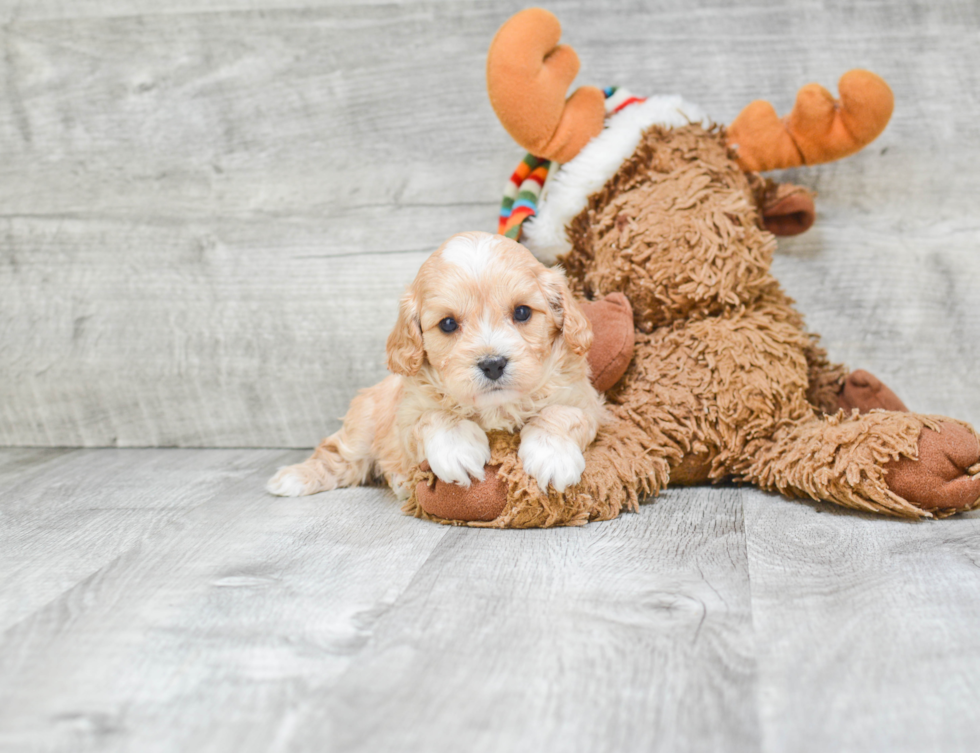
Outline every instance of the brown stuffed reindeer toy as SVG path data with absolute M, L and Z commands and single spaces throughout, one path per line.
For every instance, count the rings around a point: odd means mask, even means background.
M 517 456 L 518 436 L 494 432 L 485 480 L 466 488 L 440 482 L 423 466 L 405 510 L 418 516 L 448 522 L 499 527 L 567 525 L 612 518 L 668 485 L 731 479 L 795 497 L 809 497 L 857 509 L 915 518 L 948 515 L 980 505 L 980 442 L 973 428 L 954 419 L 912 413 L 872 375 L 831 364 L 770 271 L 775 235 L 802 232 L 813 220 L 812 200 L 805 190 L 772 184 L 757 172 L 830 161 L 858 152 L 884 129 L 892 110 L 892 92 L 877 75 L 851 70 L 840 80 L 840 101 L 814 83 L 800 90 L 793 112 L 780 120 L 767 102 L 752 102 L 727 129 L 712 124 L 701 110 L 678 97 L 635 98 L 619 91 L 582 87 L 566 100 L 565 91 L 579 70 L 575 51 L 559 44 L 560 24 L 549 12 L 532 8 L 514 15 L 499 31 L 488 52 L 487 77 L 491 102 L 505 128 L 531 155 L 515 175 L 500 231 L 518 238 L 543 262 L 561 262 L 576 293 L 588 302 L 621 292 L 632 306 L 632 331 L 624 336 L 621 317 L 599 317 L 594 323 L 597 347 L 613 342 L 591 366 L 608 377 L 605 361 L 620 359 L 635 335 L 635 353 L 623 376 L 605 392 L 610 418 L 588 450 L 582 481 L 562 492 L 541 488 L 523 472 Z M 605 304 L 629 312 L 621 298 Z

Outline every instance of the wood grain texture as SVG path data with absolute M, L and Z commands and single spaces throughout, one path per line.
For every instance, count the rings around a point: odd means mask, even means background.
M 755 660 L 745 539 L 739 491 L 731 487 L 673 491 L 636 515 L 579 529 L 502 532 L 449 528 L 402 516 L 391 494 L 377 489 L 344 490 L 298 500 L 272 498 L 261 491 L 262 478 L 296 453 L 217 450 L 84 450 L 69 452 L 0 451 L 0 481 L 5 489 L 0 563 L 6 576 L 0 588 L 0 749 L 70 751 L 178 750 L 489 751 L 758 750 L 761 736 L 755 706 Z
M 382 346 L 395 314 L 395 299 L 427 253 L 453 231 L 493 228 L 500 187 L 521 153 L 495 121 L 484 92 L 483 61 L 488 40 L 519 3 L 410 2 L 386 4 L 301 0 L 209 0 L 201 3 L 1 1 L 0 117 L 0 444 L 48 446 L 311 446 L 335 428 L 353 392 L 383 377 Z M 767 97 L 784 113 L 801 84 L 815 79 L 832 88 L 847 67 L 871 67 L 891 82 L 898 104 L 891 125 L 871 148 L 842 162 L 785 174 L 819 192 L 817 226 L 801 238 L 782 242 L 775 269 L 835 358 L 877 372 L 910 406 L 979 422 L 980 237 L 975 198 L 979 193 L 980 107 L 978 100 L 980 6 L 971 0 L 851 3 L 668 1 L 649 4 L 551 2 L 582 61 L 582 83 L 623 84 L 640 93 L 680 92 L 726 123 L 752 98 Z
M 20 451 L 20 470 L 0 470 L 4 486 L 0 598 L 0 750 L 116 751 L 189 750 L 270 751 L 287 712 L 315 688 L 335 681 L 364 646 L 379 618 L 399 598 L 431 551 L 450 530 L 402 516 L 391 494 L 381 489 L 356 489 L 287 502 L 262 492 L 262 481 L 276 465 L 297 460 L 296 452 L 266 451 L 104 450 L 28 458 Z
M 917 753 L 974 751 L 980 731 L 975 705 L 980 667 L 976 636 L 980 602 L 980 513 L 921 523 L 874 518 L 825 505 L 789 502 L 748 488 L 679 488 L 615 521 L 573 529 L 494 531 L 444 527 L 403 516 L 389 491 L 362 487 L 297 499 L 271 498 L 260 487 L 275 466 L 299 459 L 300 453 L 264 450 L 86 450 L 4 449 L 0 459 L 0 750 L 7 751 L 455 751 L 715 751 Z
M 828 751 L 975 751 L 980 737 L 980 718 L 975 701 L 980 689 L 980 642 L 976 639 L 980 617 L 980 514 L 974 512 L 939 523 L 919 524 L 848 513 L 824 504 L 791 504 L 755 491 L 744 491 L 744 507 L 758 667 L 758 701 L 765 750 L 809 752 Z
M 671 496 L 615 522 L 573 529 L 494 532 L 458 528 L 445 537 L 394 608 L 377 625 L 369 645 L 337 683 L 306 700 L 299 709 L 285 748 L 298 750 L 637 751 L 730 751 L 758 749 L 759 731 L 752 693 L 755 672 L 740 499 L 735 489 L 699 489 Z

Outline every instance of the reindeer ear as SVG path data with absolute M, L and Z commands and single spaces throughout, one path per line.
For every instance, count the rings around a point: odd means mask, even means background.
M 563 271 L 559 267 L 544 270 L 540 279 L 556 322 L 560 328 L 565 343 L 576 354 L 585 355 L 592 345 L 593 333 L 591 325 L 581 309 L 573 299 Z
M 424 360 L 424 347 L 415 294 L 409 290 L 401 299 L 398 317 L 394 328 L 388 338 L 386 348 L 387 366 L 390 371 L 401 376 L 413 376 L 418 373 Z

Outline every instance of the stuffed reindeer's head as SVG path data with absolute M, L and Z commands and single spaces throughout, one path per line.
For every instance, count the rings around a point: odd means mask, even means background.
M 520 240 L 545 263 L 563 262 L 582 293 L 590 297 L 624 291 L 633 305 L 636 325 L 646 331 L 684 316 L 716 314 L 756 299 L 775 283 L 768 273 L 776 234 L 802 233 L 814 220 L 812 197 L 805 189 L 774 184 L 759 177 L 758 171 L 831 161 L 857 151 L 883 131 L 892 111 L 893 97 L 886 83 L 872 72 L 850 70 L 840 81 L 840 102 L 815 83 L 801 89 L 792 113 L 780 120 L 769 102 L 753 101 L 727 129 L 714 125 L 700 108 L 675 95 L 639 98 L 617 89 L 578 88 L 566 101 L 565 92 L 580 68 L 574 49 L 558 44 L 561 28 L 555 16 L 541 9 L 528 9 L 513 16 L 499 30 L 488 53 L 487 78 L 491 102 L 503 126 L 530 153 L 510 180 L 499 231 Z

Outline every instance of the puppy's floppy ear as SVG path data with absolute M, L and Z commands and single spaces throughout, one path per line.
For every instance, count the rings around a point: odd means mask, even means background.
M 592 345 L 593 335 L 591 324 L 578 305 L 574 302 L 563 270 L 559 267 L 544 270 L 539 277 L 556 323 L 560 328 L 565 342 L 572 351 L 580 356 L 586 354 Z
M 424 358 L 424 346 L 416 299 L 413 291 L 408 291 L 401 299 L 398 317 L 394 328 L 388 338 L 386 347 L 387 367 L 391 372 L 404 376 L 414 376 L 421 368 Z

